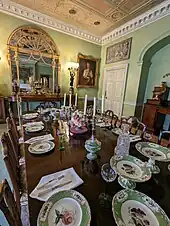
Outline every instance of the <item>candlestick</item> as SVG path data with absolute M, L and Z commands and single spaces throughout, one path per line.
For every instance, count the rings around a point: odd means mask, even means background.
M 102 99 L 101 108 L 101 114 L 105 113 L 104 112 L 104 95 L 102 95 Z
M 71 104 L 72 95 L 70 93 L 69 98 L 69 107 L 71 107 L 72 103 Z
M 75 106 L 77 106 L 77 94 L 76 92 L 75 99 Z
M 94 97 L 93 112 L 93 117 L 95 117 L 96 111 L 96 97 Z
M 87 102 L 87 94 L 85 95 L 84 108 L 84 115 L 86 115 Z
M 64 104 L 63 104 L 65 108 L 66 104 L 66 93 L 64 93 Z

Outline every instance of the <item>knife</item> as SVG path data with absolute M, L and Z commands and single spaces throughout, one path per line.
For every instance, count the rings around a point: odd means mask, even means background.
M 64 178 L 64 175 L 59 176 L 58 178 L 54 178 L 50 180 L 49 181 L 44 183 L 44 184 L 38 186 L 37 189 L 38 190 L 47 185 L 53 181 L 58 180 L 60 180 Z
M 63 183 L 51 188 L 38 193 L 38 196 L 41 196 L 56 189 L 62 187 L 71 183 L 72 183 L 71 179 L 70 181 L 68 181 L 64 183 Z

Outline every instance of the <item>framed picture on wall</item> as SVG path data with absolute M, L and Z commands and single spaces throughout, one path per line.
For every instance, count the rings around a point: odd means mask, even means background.
M 121 42 L 120 42 L 108 47 L 106 51 L 106 64 L 108 64 L 120 61 L 126 60 L 130 58 L 131 47 L 132 39 L 133 38 L 130 38 L 125 40 Z
M 80 54 L 78 56 L 79 70 L 78 68 L 77 79 L 77 87 L 92 87 L 92 88 L 97 86 L 97 82 L 99 69 L 99 60 L 101 59 L 97 59 L 90 56 L 87 56 Z

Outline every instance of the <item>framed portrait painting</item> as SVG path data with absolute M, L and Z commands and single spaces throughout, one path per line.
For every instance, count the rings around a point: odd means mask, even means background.
M 90 56 L 85 56 L 80 54 L 78 55 L 78 59 L 79 67 L 77 77 L 77 87 L 91 87 L 93 88 L 97 86 L 97 82 L 99 66 L 99 59 L 94 58 Z
M 130 58 L 130 54 L 131 48 L 132 38 L 130 38 L 125 40 L 121 42 L 120 42 L 108 47 L 106 53 L 106 64 L 108 64 L 120 61 L 126 60 Z

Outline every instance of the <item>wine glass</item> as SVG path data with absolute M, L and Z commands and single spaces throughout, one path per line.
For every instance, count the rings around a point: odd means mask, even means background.
M 48 121 L 49 123 L 50 119 L 49 115 L 45 115 L 44 114 L 43 119 L 45 123 L 45 132 L 48 132 L 48 128 L 47 130 L 48 126 Z
M 107 193 L 106 191 L 107 183 L 111 183 L 112 182 L 116 179 L 117 175 L 116 171 L 113 169 L 111 167 L 109 163 L 105 163 L 107 164 L 102 165 L 101 170 L 101 175 L 105 182 L 106 182 L 105 185 L 105 192 L 101 193 L 99 196 L 100 203 L 102 206 L 106 208 L 110 208 L 111 206 L 112 197 L 108 194 Z

